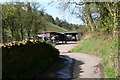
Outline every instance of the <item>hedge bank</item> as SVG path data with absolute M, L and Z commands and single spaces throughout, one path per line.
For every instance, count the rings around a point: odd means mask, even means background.
M 3 68 L 2 67 L 3 71 L 3 79 L 6 78 L 28 78 L 33 77 L 38 74 L 42 73 L 44 71 L 49 67 L 54 64 L 58 59 L 59 61 L 59 51 L 49 44 L 45 43 L 47 42 L 41 41 L 33 41 L 35 42 L 29 41 L 24 41 L 22 42 L 13 42 L 5 44 L 2 46 L 2 50 L 3 66 L 2 64 Z

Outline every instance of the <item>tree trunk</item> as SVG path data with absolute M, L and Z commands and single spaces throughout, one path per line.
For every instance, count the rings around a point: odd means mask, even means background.
M 113 30 L 113 34 L 115 30 L 116 32 L 116 30 L 118 27 L 118 20 L 119 12 L 118 14 L 119 10 L 118 8 L 120 8 L 118 6 L 120 5 L 116 3 L 112 3 L 112 4 L 106 2 L 106 6 L 108 10 L 109 11 L 111 16 L 113 19 L 113 27 L 114 25 Z
M 29 31 L 28 29 L 27 34 L 28 39 L 30 39 L 30 29 Z
M 25 39 L 24 38 L 23 28 L 21 26 L 21 31 L 20 29 L 21 35 L 21 40 Z
M 91 31 L 94 31 L 96 27 L 91 14 L 90 9 L 90 4 L 89 3 L 85 3 L 85 7 L 86 11 L 85 9 L 87 18 L 89 24 L 91 28 Z
M 14 32 L 11 28 L 11 30 L 12 42 L 14 39 Z

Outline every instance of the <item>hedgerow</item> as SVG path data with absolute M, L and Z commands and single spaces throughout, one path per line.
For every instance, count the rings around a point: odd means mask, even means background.
M 2 55 L 3 63 L 2 67 L 3 71 L 3 79 L 8 78 L 28 78 L 33 77 L 38 74 L 42 73 L 44 71 L 50 66 L 56 62 L 58 59 L 59 61 L 59 51 L 56 49 L 51 45 L 46 43 L 47 42 L 41 41 L 24 41 L 20 42 L 12 42 L 2 45 Z

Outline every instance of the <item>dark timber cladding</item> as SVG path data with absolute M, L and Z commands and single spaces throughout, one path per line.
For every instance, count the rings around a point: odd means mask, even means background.
M 68 31 L 63 33 L 67 36 L 67 40 L 70 41 L 76 41 L 80 40 L 80 34 L 81 36 L 80 32 L 74 31 Z

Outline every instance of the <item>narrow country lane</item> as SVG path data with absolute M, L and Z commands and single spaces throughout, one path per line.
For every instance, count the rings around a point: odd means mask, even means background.
M 69 42 L 66 44 L 57 45 L 56 48 L 59 49 L 60 53 L 60 55 L 68 56 L 69 57 L 74 59 L 75 60 L 74 64 L 73 73 L 73 80 L 79 80 L 81 78 L 102 78 L 103 76 L 102 71 L 103 73 L 102 69 L 103 71 L 102 64 L 102 59 L 99 57 L 87 54 L 79 53 L 70 53 L 69 50 L 70 50 L 75 46 L 77 45 L 77 42 Z

